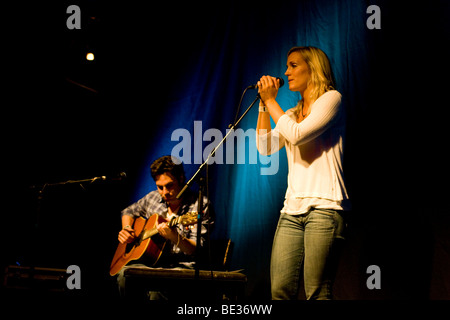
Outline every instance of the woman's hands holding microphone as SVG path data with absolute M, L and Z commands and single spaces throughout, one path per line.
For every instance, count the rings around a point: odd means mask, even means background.
M 274 77 L 268 76 L 264 76 L 257 82 L 258 91 L 261 101 L 262 105 L 266 106 L 275 124 L 277 123 L 279 119 L 284 113 L 284 112 L 276 101 L 276 97 L 278 92 L 278 90 L 281 86 L 280 80 Z M 266 125 L 260 125 L 256 126 L 261 129 L 267 128 L 267 122 Z
M 262 76 L 258 82 L 257 84 L 260 97 L 260 98 L 264 105 L 268 105 L 268 102 L 275 101 L 278 91 L 281 85 L 280 80 L 274 77 L 268 76 Z

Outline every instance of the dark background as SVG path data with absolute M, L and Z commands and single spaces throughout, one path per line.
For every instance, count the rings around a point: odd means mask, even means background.
M 353 206 L 347 240 L 336 279 L 335 294 L 337 299 L 450 299 L 450 211 L 448 207 L 447 112 L 449 9 L 448 1 L 429 1 L 417 4 L 404 1 L 322 1 L 282 1 L 275 3 L 161 3 L 86 1 L 22 4 L 7 9 L 7 26 L 4 39 L 4 90 L 2 138 L 5 179 L 2 243 L 4 252 L 2 266 L 13 265 L 65 268 L 74 263 L 82 269 L 82 296 L 115 296 L 115 280 L 108 275 L 109 262 L 116 247 L 122 209 L 154 188 L 148 168 L 153 160 L 170 152 L 177 142 L 171 141 L 171 134 L 177 127 L 192 131 L 194 120 L 202 121 L 203 130 L 217 128 L 223 132 L 232 121 L 242 90 L 265 74 L 283 77 L 287 50 L 294 45 L 320 46 L 330 58 L 347 113 L 347 131 L 345 153 L 345 176 Z M 232 269 L 243 269 L 248 276 L 247 297 L 270 300 L 269 264 L 271 243 L 286 186 L 286 156 L 280 152 L 280 172 L 273 176 L 259 176 L 260 164 L 235 164 L 211 165 L 209 173 L 209 192 L 218 217 L 212 238 L 231 238 L 235 245 Z M 127 173 L 127 180 L 45 188 L 43 199 L 38 203 L 37 192 L 43 184 L 105 175 L 113 176 L 122 171 Z M 66 9 L 72 3 L 81 7 L 81 30 L 68 30 Z M 377 4 L 381 10 L 381 30 L 367 30 L 367 6 Z M 381 290 L 368 290 L 366 268 L 377 264 L 381 270 Z M 285 87 L 279 91 L 279 101 L 285 111 L 300 98 Z M 257 111 L 254 107 L 240 126 L 245 130 L 255 127 Z M 199 165 L 185 164 L 187 177 L 191 176 Z M 85 61 L 87 51 L 95 52 L 95 61 Z M 243 103 L 244 108 L 254 99 L 249 92 Z

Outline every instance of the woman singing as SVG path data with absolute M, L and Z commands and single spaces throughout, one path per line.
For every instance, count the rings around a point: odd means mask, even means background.
M 341 109 L 341 94 L 334 89 L 333 77 L 329 61 L 324 52 L 315 47 L 294 47 L 288 52 L 286 73 L 290 90 L 300 92 L 301 98 L 297 106 L 284 112 L 276 101 L 279 83 L 275 77 L 263 76 L 258 83 L 258 87 L 261 100 L 257 126 L 257 148 L 262 155 L 270 155 L 285 147 L 288 161 L 288 185 L 283 206 L 274 238 L 271 259 L 271 287 L 272 299 L 297 299 L 302 268 L 305 290 L 307 299 L 330 299 L 334 273 L 337 267 L 336 261 L 336 240 L 341 238 L 344 227 L 342 212 L 347 209 L 348 196 L 344 185 L 342 164 L 343 152 L 343 141 L 345 118 Z M 277 126 L 271 131 L 270 116 Z

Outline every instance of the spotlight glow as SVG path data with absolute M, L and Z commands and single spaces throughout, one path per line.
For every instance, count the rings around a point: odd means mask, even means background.
M 93 61 L 94 59 L 94 54 L 92 53 L 87 53 L 86 55 L 86 59 L 89 61 Z

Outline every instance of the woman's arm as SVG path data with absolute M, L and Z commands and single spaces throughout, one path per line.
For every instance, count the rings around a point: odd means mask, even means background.
M 257 134 L 259 135 L 263 135 L 268 133 L 271 131 L 270 116 L 269 112 L 259 112 L 258 116 L 257 125 Z M 261 100 L 260 103 L 260 107 L 264 107 L 264 104 Z
M 308 142 L 314 139 L 320 135 L 330 127 L 338 113 L 341 101 L 341 94 L 338 92 L 333 90 L 325 93 L 316 100 L 313 105 L 309 116 L 299 123 L 298 123 L 286 115 L 280 117 L 276 127 L 285 138 L 294 145 L 300 145 Z
M 277 133 L 271 132 L 271 126 L 270 117 L 276 117 L 277 121 L 284 112 L 275 100 L 279 86 L 279 82 L 276 78 L 265 76 L 264 75 L 258 83 L 259 92 L 261 100 L 260 101 L 260 109 L 265 106 L 266 112 L 259 112 L 257 123 L 256 140 L 258 151 L 263 155 L 269 155 L 278 151 L 284 146 L 284 139 Z M 266 104 L 270 105 L 269 109 Z

